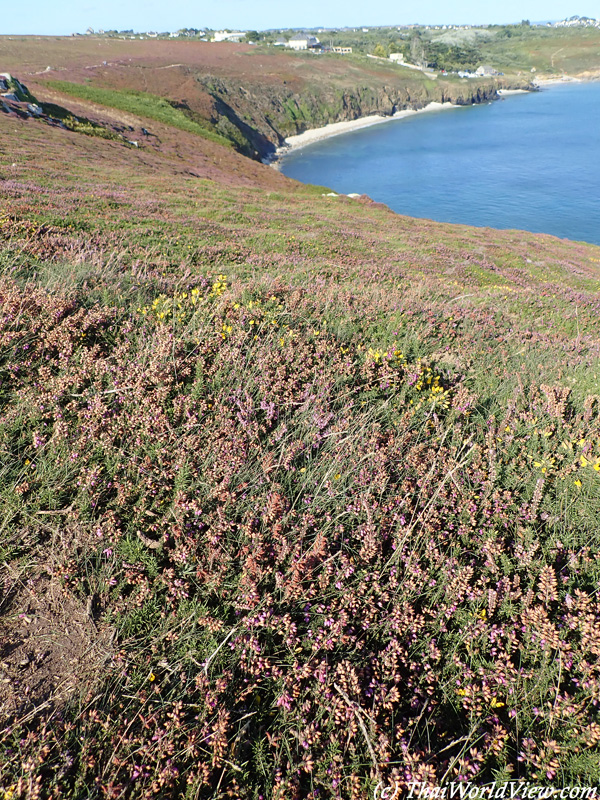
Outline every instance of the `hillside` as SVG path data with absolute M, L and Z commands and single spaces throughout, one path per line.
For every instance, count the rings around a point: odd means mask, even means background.
M 600 506 L 600 247 L 530 233 L 446 225 L 399 216 L 368 198 L 329 197 L 322 187 L 302 186 L 217 140 L 208 110 L 194 129 L 156 102 L 141 115 L 61 92 L 47 78 L 112 90 L 139 89 L 125 74 L 156 75 L 162 66 L 104 69 L 103 60 L 137 58 L 104 39 L 87 73 L 88 43 L 73 39 L 3 53 L 3 64 L 43 103 L 43 116 L 0 112 L 0 495 L 2 525 L 0 538 L 0 798 L 372 799 L 377 785 L 398 790 L 447 782 L 529 781 L 542 786 L 596 786 L 600 781 L 600 627 L 598 529 Z M 223 51 L 223 81 L 240 80 L 231 73 L 260 56 L 240 48 Z M 154 81 L 143 89 L 156 98 L 168 91 Z
M 409 62 L 415 54 L 420 54 L 425 61 L 438 70 L 474 69 L 481 64 L 488 64 L 509 76 L 522 78 L 534 71 L 543 79 L 560 78 L 565 74 L 574 77 L 588 78 L 600 75 L 600 29 L 593 27 L 549 27 L 526 24 L 461 27 L 448 26 L 408 28 L 384 27 L 365 30 L 343 30 L 319 34 L 323 40 L 338 46 L 352 46 L 355 53 L 373 53 L 378 46 L 386 53 L 401 51 Z
M 245 154 L 259 160 L 273 153 L 286 137 L 314 127 L 376 113 L 388 115 L 405 108 L 420 108 L 433 101 L 469 104 L 494 98 L 499 87 L 529 87 L 529 79 L 514 76 L 469 80 L 452 77 L 434 79 L 418 71 L 361 56 L 344 58 L 225 43 L 105 39 L 85 38 L 2 40 L 0 55 L 5 70 L 18 72 L 34 94 L 44 98 L 57 91 L 69 98 L 111 106 L 130 107 L 137 92 L 147 98 L 163 98 L 190 121 L 223 138 Z

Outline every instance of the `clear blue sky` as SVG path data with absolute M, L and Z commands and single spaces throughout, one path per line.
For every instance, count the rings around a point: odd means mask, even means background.
M 183 27 L 208 28 L 259 29 L 293 27 L 332 27 L 419 23 L 426 24 L 468 23 L 475 24 L 520 22 L 524 17 L 534 21 L 564 18 L 573 15 L 600 16 L 600 4 L 595 0 L 510 0 L 499 3 L 487 3 L 480 0 L 422 0 L 418 3 L 394 0 L 298 0 L 291 2 L 268 0 L 216 0 L 201 2 L 190 0 L 53 0 L 31 0 L 9 3 L 3 0 L 7 6 L 1 16 L 0 34 L 66 34 L 85 31 L 90 26 L 95 29 L 121 29 L 173 31 Z

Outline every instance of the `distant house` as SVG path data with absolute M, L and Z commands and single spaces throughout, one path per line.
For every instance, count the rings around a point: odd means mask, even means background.
M 320 45 L 318 38 L 310 35 L 302 34 L 296 34 L 287 42 L 287 46 L 292 49 L 299 51 L 300 50 L 306 50 L 316 48 Z
M 498 75 L 498 71 L 492 67 L 488 65 L 482 65 L 477 68 L 475 72 L 476 76 L 489 76 Z
M 275 46 L 285 46 L 287 45 L 287 41 L 284 37 L 280 36 L 275 40 L 274 45 Z
M 245 36 L 247 32 L 243 32 L 237 31 L 235 32 L 219 31 L 214 33 L 212 40 L 214 42 L 220 42 L 224 41 L 237 42 L 239 43 Z
M 389 56 L 389 60 L 396 63 L 404 64 L 404 54 L 402 53 L 391 53 Z
M 331 48 L 333 53 L 344 54 L 351 54 L 352 52 L 352 47 L 337 47 L 335 46 Z

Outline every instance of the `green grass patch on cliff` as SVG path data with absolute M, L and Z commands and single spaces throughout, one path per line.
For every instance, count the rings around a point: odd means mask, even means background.
M 180 109 L 173 106 L 171 102 L 166 99 L 150 93 L 109 89 L 63 81 L 48 81 L 49 86 L 63 93 L 102 105 L 128 112 L 141 117 L 149 118 L 184 131 L 196 134 L 214 142 L 228 147 L 232 146 L 230 140 L 191 119 Z

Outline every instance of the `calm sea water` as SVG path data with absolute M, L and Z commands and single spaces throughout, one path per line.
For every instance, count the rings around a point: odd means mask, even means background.
M 309 145 L 282 158 L 282 173 L 304 182 L 326 186 L 339 193 L 365 193 L 402 214 L 448 222 L 550 233 L 560 237 L 600 244 L 600 83 L 556 85 L 537 93 L 509 96 L 490 104 L 445 110 L 392 121 Z

